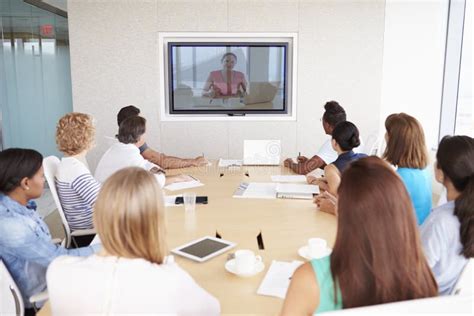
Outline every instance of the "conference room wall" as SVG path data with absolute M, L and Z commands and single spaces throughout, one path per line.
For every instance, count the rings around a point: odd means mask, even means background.
M 320 120 L 324 101 L 336 99 L 347 109 L 349 119 L 358 125 L 363 135 L 368 135 L 379 128 L 383 49 L 384 17 L 384 1 L 279 1 L 275 0 L 235 1 L 134 1 L 68 0 L 73 96 L 73 110 L 92 114 L 97 119 L 97 147 L 90 153 L 89 160 L 92 170 L 111 142 L 103 136 L 113 136 L 117 130 L 115 114 L 123 105 L 134 104 L 140 107 L 148 122 L 147 138 L 149 145 L 170 155 L 193 156 L 204 153 L 210 158 L 228 157 L 239 158 L 242 154 L 243 139 L 272 138 L 282 139 L 283 156 L 293 156 L 299 152 L 311 156 L 325 139 Z M 281 122 L 159 122 L 158 72 L 163 70 L 158 63 L 157 40 L 159 31 L 245 32 L 298 32 L 297 121 Z

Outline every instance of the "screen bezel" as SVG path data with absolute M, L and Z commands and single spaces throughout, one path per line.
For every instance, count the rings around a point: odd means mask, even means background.
M 167 60 L 168 74 L 168 103 L 169 114 L 175 115 L 185 114 L 183 115 L 196 114 L 228 114 L 232 115 L 257 114 L 288 114 L 289 94 L 288 75 L 288 55 L 289 43 L 285 42 L 244 42 L 240 41 L 236 42 L 183 42 L 171 41 L 167 43 L 167 50 L 168 56 Z M 209 109 L 189 110 L 191 109 L 180 110 L 174 109 L 173 72 L 173 55 L 172 53 L 173 47 L 240 47 L 238 46 L 249 47 L 283 47 L 283 60 L 284 64 L 283 73 L 283 109 L 225 109 L 219 110 Z
M 235 247 L 238 244 L 226 240 L 213 237 L 209 236 L 206 236 L 192 241 L 188 243 L 175 248 L 170 251 L 173 253 L 179 255 L 198 262 L 204 262 L 229 250 Z M 217 251 L 212 253 L 205 257 L 200 258 L 200 257 L 195 256 L 185 252 L 182 252 L 181 249 L 185 248 L 194 244 L 202 241 L 206 239 L 208 239 L 222 243 L 227 245 L 227 246 Z

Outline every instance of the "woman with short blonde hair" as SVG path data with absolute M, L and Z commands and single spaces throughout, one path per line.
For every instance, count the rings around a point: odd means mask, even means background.
M 417 119 L 405 113 L 390 114 L 385 121 L 387 146 L 383 156 L 388 162 L 397 167 L 397 172 L 402 179 L 409 193 L 411 199 L 414 205 L 418 225 L 422 224 L 429 214 L 431 209 L 432 204 L 431 173 L 427 168 L 428 164 L 428 156 L 423 129 L 421 125 Z
M 95 129 L 92 116 L 83 113 L 73 112 L 65 115 L 59 120 L 56 130 L 56 141 L 58 148 L 64 155 L 58 167 L 55 177 L 55 181 L 58 194 L 62 207 L 71 230 L 93 229 L 93 207 L 100 189 L 100 183 L 91 175 L 86 158 L 87 153 L 94 145 Z M 72 238 L 73 244 L 77 246 L 89 245 L 95 235 L 81 236 Z
M 93 118 L 87 114 L 75 112 L 64 115 L 57 124 L 56 135 L 56 142 L 59 150 L 69 156 L 79 155 L 80 153 L 89 149 L 93 146 L 95 134 L 95 129 L 93 123 Z
M 108 178 L 102 188 L 95 206 L 94 222 L 103 246 L 101 253 L 84 259 L 73 257 L 62 257 L 52 263 L 47 273 L 48 288 L 53 314 L 63 315 L 72 314 L 156 314 L 191 315 L 219 315 L 220 309 L 219 302 L 196 283 L 193 278 L 171 260 L 166 260 L 167 249 L 165 238 L 165 211 L 162 191 L 154 175 L 140 167 L 130 167 L 118 171 Z M 77 304 L 77 297 L 83 297 L 81 304 Z

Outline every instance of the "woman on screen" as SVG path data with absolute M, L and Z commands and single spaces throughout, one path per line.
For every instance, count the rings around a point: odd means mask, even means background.
M 98 254 L 85 258 L 65 256 L 57 259 L 51 264 L 47 274 L 48 289 L 53 315 L 79 314 L 83 315 L 128 314 L 136 314 L 211 315 L 219 315 L 220 311 L 219 301 L 195 283 L 192 277 L 166 256 L 167 252 L 165 218 L 165 210 L 162 190 L 153 174 L 141 168 L 129 167 L 118 171 L 108 178 L 100 192 L 94 208 L 94 225 L 102 243 L 102 249 Z M 77 297 L 82 298 L 79 305 Z
M 247 92 L 247 85 L 245 75 L 241 72 L 233 70 L 233 69 L 237 62 L 237 56 L 233 53 L 229 52 L 224 54 L 221 59 L 221 62 L 223 67 L 221 70 L 211 71 L 203 88 L 203 96 L 214 98 L 233 97 L 241 97 Z

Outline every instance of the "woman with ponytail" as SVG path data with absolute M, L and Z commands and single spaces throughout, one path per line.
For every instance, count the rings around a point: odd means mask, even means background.
M 450 294 L 469 259 L 474 257 L 474 139 L 467 136 L 445 136 L 440 143 L 436 154 L 435 174 L 436 180 L 442 184 L 447 189 L 447 203 L 434 209 L 421 228 L 421 237 L 426 257 L 438 284 L 440 294 Z

